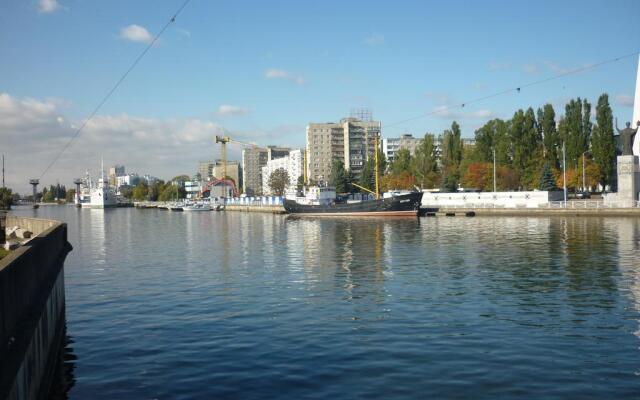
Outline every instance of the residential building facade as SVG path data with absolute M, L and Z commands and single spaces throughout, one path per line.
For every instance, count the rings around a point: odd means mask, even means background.
M 287 147 L 269 146 L 265 148 L 258 147 L 243 149 L 242 154 L 243 184 L 242 188 L 244 194 L 251 196 L 259 196 L 263 194 L 263 179 L 262 168 L 267 165 L 268 161 L 285 157 L 289 155 L 291 149 Z
M 262 168 L 262 195 L 274 195 L 269 186 L 269 178 L 274 171 L 281 168 L 287 172 L 289 177 L 289 186 L 284 190 L 288 191 L 295 190 L 299 178 L 303 173 L 303 150 L 298 149 L 296 150 L 291 150 L 287 156 L 273 159 L 268 161 L 266 165 Z
M 420 139 L 414 137 L 410 134 L 404 134 L 397 138 L 386 138 L 382 140 L 382 151 L 388 163 L 393 161 L 398 150 L 402 148 L 408 149 L 410 153 L 413 157 L 419 145 Z
M 357 180 L 360 176 L 365 162 L 375 155 L 376 141 L 380 139 L 381 129 L 381 123 L 377 121 L 365 121 L 354 118 L 344 118 L 338 123 L 310 123 L 306 130 L 307 154 L 307 164 L 308 178 L 318 183 L 328 182 L 330 178 L 332 162 L 337 161 L 343 161 L 346 170 L 350 170 Z

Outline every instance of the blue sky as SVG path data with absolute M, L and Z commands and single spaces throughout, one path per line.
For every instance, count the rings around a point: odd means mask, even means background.
M 432 2 L 335 2 L 243 2 L 192 0 L 108 102 L 87 129 L 44 178 L 47 183 L 56 179 L 64 182 L 94 166 L 102 154 L 107 163 L 124 163 L 129 169 L 164 177 L 194 172 L 198 160 L 216 157 L 218 151 L 208 139 L 223 131 L 239 139 L 260 144 L 304 145 L 306 123 L 338 120 L 355 107 L 371 107 L 375 119 L 383 122 L 383 137 L 407 132 L 422 136 L 425 132 L 441 133 L 454 119 L 460 122 L 465 137 L 472 137 L 475 129 L 494 117 L 509 118 L 517 108 L 553 103 L 560 115 L 568 98 L 581 96 L 594 103 L 601 92 L 609 93 L 614 113 L 622 122 L 630 119 L 638 57 L 632 57 L 586 72 L 465 107 L 400 124 L 396 122 L 596 62 L 640 50 L 640 1 Z M 30 154 L 34 159 L 32 168 L 14 169 L 9 181 L 21 189 L 26 178 L 39 175 L 60 148 L 142 50 L 183 1 L 5 0 L 0 7 L 0 110 L 0 152 Z

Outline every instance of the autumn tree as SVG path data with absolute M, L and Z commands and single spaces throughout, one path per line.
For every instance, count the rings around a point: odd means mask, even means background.
M 416 186 L 417 182 L 415 176 L 409 172 L 402 172 L 398 174 L 388 174 L 382 177 L 380 183 L 382 191 L 399 190 L 411 190 Z
M 469 164 L 463 178 L 462 182 L 465 188 L 469 188 L 478 189 L 484 191 L 489 191 L 493 189 L 493 164 L 486 162 L 476 162 Z

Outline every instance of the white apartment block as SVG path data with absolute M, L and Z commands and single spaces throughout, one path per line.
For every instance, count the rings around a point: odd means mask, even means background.
M 289 185 L 284 191 L 295 190 L 299 178 L 303 173 L 303 150 L 298 149 L 296 150 L 291 150 L 287 156 L 270 160 L 262 168 L 262 195 L 271 195 L 273 194 L 268 184 L 270 175 L 276 170 L 281 168 L 288 172 L 289 178 Z

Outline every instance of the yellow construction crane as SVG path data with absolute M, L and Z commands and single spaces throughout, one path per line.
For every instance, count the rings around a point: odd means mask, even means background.
M 220 136 L 216 135 L 215 139 L 215 143 L 221 143 L 221 158 L 223 166 L 223 181 L 226 188 L 227 170 L 227 164 L 226 147 L 227 143 L 237 144 L 244 147 L 263 148 L 255 144 L 249 143 L 244 142 L 233 139 L 228 136 Z M 236 186 L 238 183 L 236 181 Z

